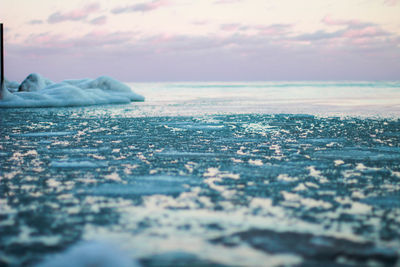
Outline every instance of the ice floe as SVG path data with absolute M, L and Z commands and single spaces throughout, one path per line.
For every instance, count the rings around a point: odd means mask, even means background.
M 5 81 L 0 93 L 0 108 L 40 107 L 54 107 L 81 106 L 105 104 L 118 104 L 129 103 L 133 101 L 144 101 L 144 97 L 133 92 L 130 87 L 110 77 L 104 76 L 94 79 L 67 80 L 57 83 L 43 77 L 39 74 L 34 73 L 30 75 L 19 85 L 15 82 Z

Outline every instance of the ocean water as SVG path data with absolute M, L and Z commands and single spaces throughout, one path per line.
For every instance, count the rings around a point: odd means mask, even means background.
M 130 114 L 137 116 L 186 116 L 214 114 L 309 114 L 327 116 L 398 117 L 400 113 L 400 81 L 390 82 L 268 82 L 234 83 L 213 82 L 203 83 L 180 83 L 130 84 L 136 92 L 146 97 L 146 102 L 140 104 L 140 110 L 131 110 Z
M 128 257 L 133 266 L 397 266 L 400 258 L 400 82 L 330 82 L 289 82 L 261 83 L 166 83 L 128 84 L 138 93 L 147 97 L 145 102 L 127 104 L 64 108 L 0 109 L 0 266 L 33 266 L 44 261 L 73 262 L 88 262 L 87 257 L 105 257 L 104 266 L 111 262 L 123 267 L 126 262 L 101 245 L 89 246 L 90 253 L 78 253 L 88 247 L 81 243 L 108 244 Z

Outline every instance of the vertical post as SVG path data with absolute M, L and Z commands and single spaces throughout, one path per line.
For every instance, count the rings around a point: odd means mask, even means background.
M 1 76 L 0 91 L 2 91 L 4 83 L 4 50 L 3 33 L 3 23 L 0 23 L 0 35 L 1 53 Z

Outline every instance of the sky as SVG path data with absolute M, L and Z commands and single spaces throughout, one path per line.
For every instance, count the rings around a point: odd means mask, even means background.
M 263 81 L 322 80 L 400 80 L 400 0 L 184 0 L 33 0 L 0 0 L 0 20 L 5 26 L 5 74 L 7 79 L 21 81 L 29 74 L 35 72 L 56 81 L 74 78 L 95 78 L 104 74 L 127 82 L 198 81 Z

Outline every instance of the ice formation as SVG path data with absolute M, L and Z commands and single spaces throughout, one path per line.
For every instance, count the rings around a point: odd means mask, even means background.
M 79 243 L 60 254 L 56 255 L 41 263 L 36 267 L 65 267 L 69 266 L 80 267 L 94 266 L 103 267 L 140 267 L 140 264 L 126 255 L 120 250 L 116 249 L 116 247 L 104 242 L 93 241 L 87 242 Z
M 0 108 L 31 107 L 54 107 L 77 106 L 82 106 L 104 104 L 119 104 L 128 103 L 132 101 L 144 101 L 144 97 L 135 93 L 126 85 L 112 78 L 106 76 L 102 76 L 96 79 L 67 80 L 57 83 L 43 77 L 40 74 L 32 73 L 20 84 L 6 80 L 0 93 Z

